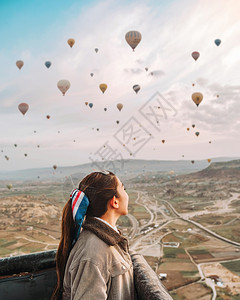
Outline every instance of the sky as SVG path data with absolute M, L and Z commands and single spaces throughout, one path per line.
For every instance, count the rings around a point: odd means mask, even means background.
M 237 157 L 240 153 L 240 81 L 240 42 L 239 38 L 240 26 L 240 2 L 236 0 L 220 0 L 126 1 L 109 0 L 103 1 L 74 1 L 0 0 L 0 35 L 1 39 L 0 56 L 0 171 L 56 166 L 70 166 L 113 159 L 128 159 L 189 160 L 206 159 L 216 157 Z M 140 32 L 142 39 L 134 52 L 125 39 L 125 33 L 133 30 Z M 58 81 L 63 79 L 69 80 L 71 86 L 64 97 L 57 87 Z M 203 99 L 198 108 L 193 101 L 192 94 L 196 92 L 202 93 Z M 23 117 L 17 106 L 23 102 L 29 104 L 29 109 Z M 109 86 L 103 95 L 99 88 L 100 83 L 105 83 Z M 20 71 L 16 65 L 17 60 L 24 60 L 24 65 Z M 69 38 L 75 38 L 75 45 L 71 48 L 67 42 Z M 200 55 L 196 62 L 192 57 L 193 51 L 198 51 Z M 140 85 L 140 91 L 136 94 L 133 89 L 134 85 Z M 115 106 L 121 102 L 124 106 L 120 112 Z M 46 68 L 45 61 L 51 61 L 51 68 Z M 219 46 L 214 43 L 216 39 L 222 40 Z M 88 107 L 85 102 L 93 103 L 93 108 Z

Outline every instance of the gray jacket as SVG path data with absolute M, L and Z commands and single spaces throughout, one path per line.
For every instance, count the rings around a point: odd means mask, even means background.
M 78 240 L 71 251 L 66 265 L 63 286 L 63 300 L 91 300 L 95 299 L 100 300 L 104 299 L 113 300 L 131 300 L 136 299 L 135 296 L 132 261 L 129 252 L 127 239 L 126 239 L 109 226 L 97 219 L 88 217 L 83 225 L 83 229 Z

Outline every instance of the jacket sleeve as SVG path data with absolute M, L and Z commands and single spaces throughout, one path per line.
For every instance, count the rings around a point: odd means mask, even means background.
M 85 260 L 87 261 L 81 261 L 79 265 L 74 268 L 71 273 L 71 300 L 80 300 L 78 299 L 85 300 L 96 299 L 103 300 L 107 299 L 107 274 L 102 274 L 97 265 L 92 262 Z
M 137 299 L 140 300 L 148 299 L 155 300 L 171 300 L 172 298 L 163 284 L 162 284 L 157 275 L 152 269 L 142 255 L 132 250 L 130 250 L 131 259 L 133 264 L 134 277 L 134 281 L 135 287 L 137 294 Z

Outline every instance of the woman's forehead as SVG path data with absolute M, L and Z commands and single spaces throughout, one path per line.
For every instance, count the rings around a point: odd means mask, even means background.
M 118 177 L 116 176 L 119 187 L 120 185 L 121 187 L 122 183 Z

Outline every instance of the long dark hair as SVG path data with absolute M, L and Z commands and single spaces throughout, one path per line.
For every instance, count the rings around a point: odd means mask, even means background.
M 86 216 L 97 217 L 101 217 L 107 210 L 107 205 L 109 200 L 114 196 L 118 197 L 117 190 L 118 181 L 114 173 L 110 172 L 93 172 L 82 179 L 82 180 L 79 184 L 79 190 L 83 191 L 89 200 L 89 205 L 87 211 Z M 72 248 L 73 241 L 75 234 L 76 226 L 73 218 L 71 204 L 71 199 L 64 206 L 62 215 L 61 234 L 60 242 L 58 248 L 56 256 L 56 265 L 57 281 L 57 285 L 52 295 L 51 300 L 62 300 L 63 285 L 63 281 L 66 263 L 69 255 Z

